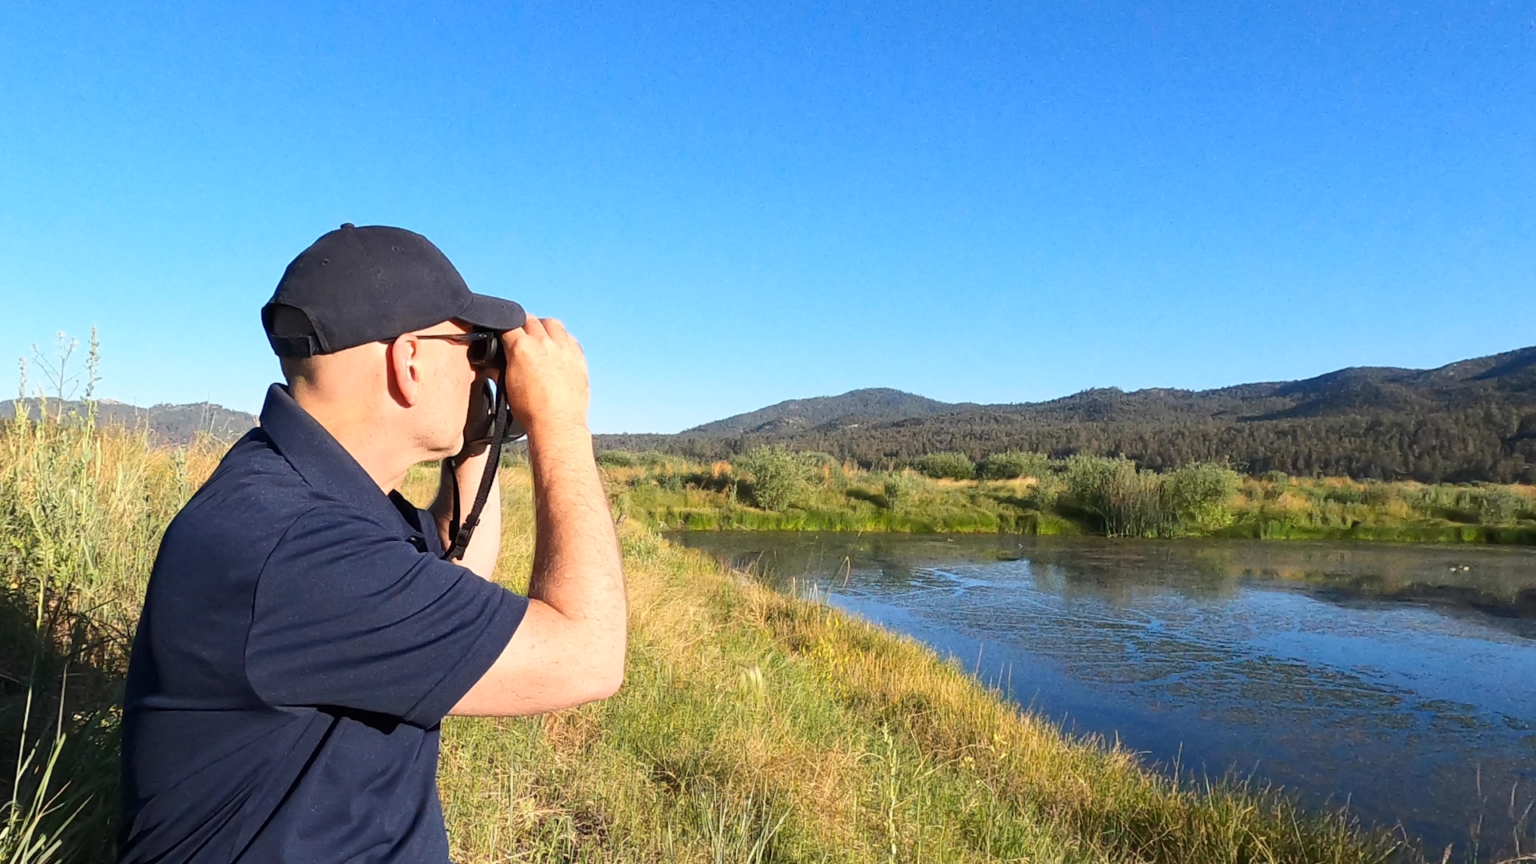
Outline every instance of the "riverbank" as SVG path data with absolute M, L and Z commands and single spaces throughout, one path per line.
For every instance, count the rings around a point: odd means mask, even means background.
M 627 681 L 616 698 L 537 718 L 445 722 L 440 787 L 456 861 L 1167 861 L 1370 862 L 1393 858 L 1391 838 L 1360 832 L 1341 815 L 1301 815 L 1279 796 L 1231 785 L 1175 782 L 1146 770 L 1132 754 L 1100 742 L 1069 739 L 1056 726 L 1025 714 L 928 649 L 806 599 L 776 593 L 721 569 L 706 556 L 670 545 L 634 518 L 621 525 L 633 617 Z M 0 758 L 25 760 L 18 787 L 1 790 L 0 860 L 22 860 L 23 848 L 53 851 L 24 860 L 108 861 L 115 824 L 116 700 L 137 604 L 164 524 L 216 463 L 218 448 L 160 451 L 131 436 L 13 422 L 0 433 L 0 528 L 10 540 L 3 550 L 4 697 Z M 499 571 L 514 588 L 525 581 L 532 557 L 531 490 L 525 470 L 504 474 L 505 535 Z M 408 494 L 424 499 L 429 475 L 417 473 Z
M 1198 465 L 1165 474 L 1139 470 L 1127 460 L 1094 458 L 1052 460 L 1034 453 L 1017 462 L 1027 476 L 967 479 L 944 475 L 941 462 L 930 477 L 915 469 L 869 471 L 836 462 L 823 454 L 763 453 L 739 461 L 702 464 L 662 454 L 602 453 L 618 511 L 663 530 L 722 530 L 985 533 L 1338 540 L 1536 545 L 1536 488 L 1515 485 L 1358 482 L 1343 478 L 1294 478 L 1273 473 L 1249 478 L 1219 466 Z M 984 469 L 966 463 L 952 473 Z M 765 476 L 772 495 L 759 494 Z

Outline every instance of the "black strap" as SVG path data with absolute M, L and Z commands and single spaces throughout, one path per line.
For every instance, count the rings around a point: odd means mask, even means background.
M 457 460 L 453 457 L 449 457 L 446 461 L 449 471 L 449 479 L 452 501 L 452 513 L 449 530 L 450 546 L 452 545 L 452 538 L 456 538 L 460 529 L 460 511 L 459 492 L 456 473 L 457 467 Z
M 487 461 L 472 508 L 461 526 L 459 492 L 456 476 L 457 463 L 454 459 L 449 460 L 453 502 L 453 512 L 450 527 L 450 546 L 442 558 L 452 561 L 461 559 L 479 522 L 484 506 L 488 499 L 498 471 L 501 451 L 507 436 L 510 419 L 510 409 L 503 386 L 496 386 L 494 417 Z
M 281 336 L 268 334 L 269 343 L 277 356 L 289 358 L 307 358 L 323 353 L 317 337 L 313 335 L 305 334 L 294 336 Z

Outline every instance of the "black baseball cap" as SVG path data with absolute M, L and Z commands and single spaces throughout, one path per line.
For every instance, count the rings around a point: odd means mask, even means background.
M 514 301 L 472 293 L 455 267 L 439 249 L 422 235 L 400 228 L 384 226 L 357 227 L 349 222 L 319 238 L 288 265 L 270 301 L 262 309 L 262 322 L 272 348 L 278 356 L 299 358 L 331 353 L 375 341 L 390 339 L 452 318 L 481 330 L 508 331 L 522 326 L 526 318 L 523 308 Z

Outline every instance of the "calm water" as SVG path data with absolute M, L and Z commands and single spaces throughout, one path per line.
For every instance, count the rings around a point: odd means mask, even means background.
M 1526 853 L 1536 847 L 1536 828 L 1516 826 L 1536 791 L 1536 550 L 1278 542 L 1131 541 L 702 532 L 671 535 L 673 539 L 757 572 L 778 587 L 817 585 L 838 606 L 951 653 L 1021 702 L 1077 731 L 1115 737 L 1159 762 L 1181 764 L 1214 776 L 1230 771 L 1285 786 L 1316 807 L 1347 803 L 1362 819 L 1404 828 L 1436 850 L 1479 837 L 1483 856 L 1510 854 L 1519 829 Z

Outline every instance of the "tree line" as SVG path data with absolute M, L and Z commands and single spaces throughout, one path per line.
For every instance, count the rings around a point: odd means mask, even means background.
M 931 453 L 958 452 L 979 463 L 990 455 L 1013 451 L 1041 452 L 1060 460 L 1077 454 L 1129 458 L 1143 468 L 1163 472 L 1202 462 L 1224 463 L 1251 475 L 1274 471 L 1296 476 L 1346 476 L 1361 480 L 1415 480 L 1427 483 L 1459 482 L 1536 483 L 1536 406 L 1496 400 L 1485 404 L 1438 410 L 1363 411 L 1269 420 L 1201 418 L 1156 422 L 1141 420 L 1083 421 L 1047 420 L 986 411 L 946 414 L 850 428 L 830 424 L 785 434 L 709 435 L 599 435 L 600 449 L 656 450 L 699 460 L 726 460 L 765 443 L 781 444 L 795 450 L 824 452 L 867 469 L 890 469 Z

